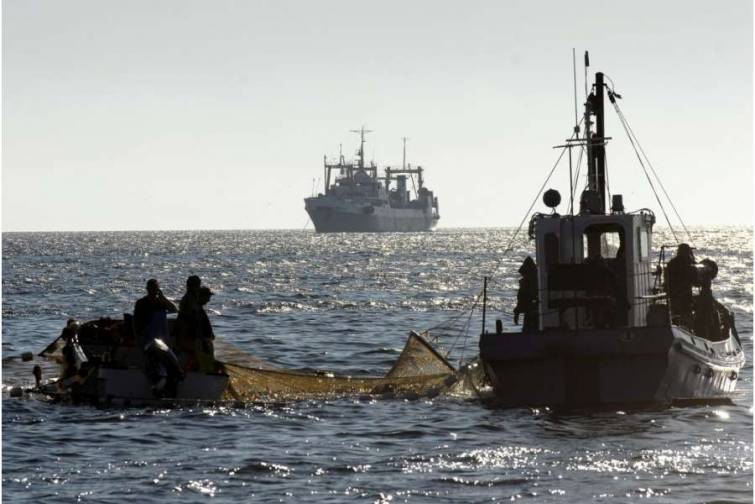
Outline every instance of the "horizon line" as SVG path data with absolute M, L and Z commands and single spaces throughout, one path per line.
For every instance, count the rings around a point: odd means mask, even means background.
M 281 227 L 279 228 L 194 228 L 196 229 L 182 228 L 142 229 L 79 229 L 57 230 L 44 229 L 24 230 L 0 230 L 0 234 L 11 233 L 103 233 L 111 232 L 115 233 L 134 232 L 202 232 L 225 231 L 305 231 L 316 233 L 315 229 L 309 228 L 292 228 Z M 447 226 L 439 227 L 429 231 L 422 231 L 419 233 L 432 233 L 437 231 L 450 230 L 456 230 L 517 229 L 516 225 L 503 225 L 499 226 Z M 708 226 L 720 228 L 752 228 L 754 223 L 740 224 L 687 224 L 687 228 L 698 228 Z M 663 229 L 669 229 L 668 225 L 657 224 L 654 228 Z M 368 234 L 393 234 L 402 232 L 370 233 Z M 319 233 L 322 234 L 340 234 L 338 233 Z M 356 232 L 353 234 L 365 234 L 360 232 Z

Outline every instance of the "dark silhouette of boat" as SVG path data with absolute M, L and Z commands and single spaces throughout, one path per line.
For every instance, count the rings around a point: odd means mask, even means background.
M 659 403 L 728 397 L 735 389 L 745 358 L 732 313 L 712 298 L 710 286 L 717 273 L 716 263 L 708 259 L 693 264 L 693 283 L 701 291 L 693 297 L 693 308 L 684 318 L 670 310 L 668 282 L 664 277 L 667 247 L 662 247 L 656 263 L 652 258 L 654 213 L 646 209 L 625 211 L 622 195 L 613 194 L 610 210 L 606 208 L 606 172 L 604 118 L 604 94 L 620 114 L 616 100 L 622 98 L 605 81 L 603 73 L 597 73 L 585 106 L 581 138 L 579 124 L 573 137 L 560 147 L 584 149 L 587 155 L 588 185 L 581 195 L 578 214 L 573 211 L 573 198 L 567 216 L 555 212 L 561 198 L 556 190 L 546 191 L 543 200 L 553 211 L 533 214 L 530 224 L 530 237 L 535 240 L 537 277 L 532 313 L 522 332 L 503 332 L 500 322 L 495 333 L 483 330 L 479 344 L 481 361 L 493 387 L 497 402 L 505 406 L 531 406 L 572 407 Z M 619 118 L 629 133 L 623 116 Z

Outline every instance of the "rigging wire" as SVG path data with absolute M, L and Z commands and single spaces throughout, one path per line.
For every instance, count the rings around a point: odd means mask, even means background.
M 579 155 L 577 161 L 577 168 L 572 185 L 573 191 L 571 197 L 572 201 L 576 195 L 577 187 L 578 182 L 581 169 L 581 164 L 585 149 L 583 144 L 580 149 Z
M 538 190 L 529 207 L 514 233 L 510 238 L 507 245 L 502 252 L 490 274 L 488 276 L 489 282 L 493 277 L 499 270 L 504 259 L 511 250 L 513 250 L 513 245 L 538 199 L 543 190 L 551 178 L 567 150 L 568 146 L 561 147 L 561 152 L 550 171 Z M 481 289 L 473 298 L 472 306 L 469 309 L 469 314 L 467 321 L 462 330 L 454 339 L 448 352 L 450 354 L 463 334 L 465 337 L 462 349 L 462 359 L 464 349 L 469 335 L 468 332 L 472 316 L 484 291 Z M 439 324 L 434 327 L 439 328 L 444 326 L 444 324 Z M 447 319 L 448 322 L 456 319 L 457 317 Z M 572 136 L 572 140 L 577 134 L 575 131 Z
M 608 166 L 608 162 L 607 158 L 604 158 L 604 174 L 606 186 L 607 194 L 607 199 L 606 203 L 610 203 L 611 201 L 611 193 L 608 172 L 609 174 Z M 610 210 L 610 205 L 609 208 Z
M 654 186 L 647 169 L 638 150 L 634 140 L 630 133 L 624 117 L 621 112 L 615 100 L 611 100 L 616 112 L 634 150 L 639 162 L 651 188 L 656 200 L 659 205 L 668 224 L 675 241 L 680 244 L 680 242 L 666 211 Z
M 629 133 L 635 141 L 641 153 L 645 159 L 653 174 L 660 186 L 665 196 L 669 202 L 675 214 L 686 234 L 691 244 L 692 242 L 692 238 L 689 231 L 672 200 L 668 194 L 659 176 L 653 166 L 628 122 L 623 112 L 616 102 L 615 106 L 622 119 L 626 124 Z
M 510 239 L 507 246 L 503 251 L 501 256 L 496 263 L 496 265 L 488 279 L 495 275 L 500 267 L 504 255 L 512 249 L 514 240 L 516 239 L 524 224 L 537 201 L 540 195 L 555 171 L 555 170 L 566 152 L 568 147 L 563 147 L 560 154 L 549 173 L 537 192 L 528 209 L 515 232 Z

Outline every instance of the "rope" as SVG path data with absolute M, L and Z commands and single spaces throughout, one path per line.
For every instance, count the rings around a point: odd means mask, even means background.
M 688 237 L 691 244 L 692 242 L 692 237 L 679 213 L 676 208 L 672 200 L 668 194 L 662 182 L 632 129 L 623 113 L 616 102 L 615 106 L 622 119 L 626 124 L 628 131 L 635 140 L 640 151 L 647 162 L 652 172 L 659 184 L 665 196 L 669 202 L 676 216 Z
M 572 187 L 573 191 L 571 195 L 572 202 L 576 195 L 578 181 L 581 169 L 581 164 L 583 155 L 585 151 L 584 146 L 581 146 L 577 163 L 577 170 L 572 183 Z M 573 213 L 573 207 L 572 210 Z
M 610 206 L 612 202 L 610 186 L 609 177 L 608 161 L 606 158 L 604 161 L 605 175 L 606 187 L 608 196 L 606 204 L 610 212 Z
M 498 272 L 505 257 L 513 248 L 514 242 L 518 236 L 540 195 L 552 176 L 566 152 L 568 147 L 563 147 L 559 156 L 536 194 L 514 233 L 509 240 L 507 245 L 501 254 L 488 278 L 492 280 L 494 275 Z M 471 318 L 483 293 L 481 288 L 473 299 L 472 305 L 468 311 L 469 315 L 463 328 L 454 339 L 448 352 L 449 355 L 456 345 L 461 336 L 465 335 L 464 343 L 462 347 L 462 360 L 465 346 L 469 336 L 468 333 L 471 322 Z M 448 319 L 443 323 L 436 325 L 434 329 L 446 327 L 448 323 L 460 317 L 459 315 Z M 578 134 L 574 132 L 572 138 Z M 462 314 L 467 313 L 465 310 Z
M 639 162 L 651 188 L 656 200 L 660 207 L 677 244 L 679 243 L 679 240 L 663 205 L 650 177 L 632 136 L 629 131 L 628 126 L 623 115 L 616 102 L 616 100 L 611 100 L 613 104 L 622 125 L 634 150 Z
M 459 360 L 459 368 L 463 362 L 464 354 L 469 336 L 469 329 L 471 326 L 471 320 L 475 309 L 483 292 L 480 292 L 476 297 L 474 303 L 472 307 L 469 311 L 469 315 L 465 324 L 462 331 L 458 334 L 453 343 L 448 351 L 449 357 L 451 352 L 455 347 L 461 335 L 464 334 L 464 341 L 461 347 L 461 354 Z
M 506 253 L 511 251 L 514 241 L 517 237 L 534 206 L 543 190 L 552 176 L 565 153 L 568 147 L 563 147 L 560 154 L 546 178 L 540 187 L 528 209 L 515 232 L 510 239 L 508 245 L 503 251 L 492 272 L 488 279 L 492 279 L 494 274 L 496 274 Z

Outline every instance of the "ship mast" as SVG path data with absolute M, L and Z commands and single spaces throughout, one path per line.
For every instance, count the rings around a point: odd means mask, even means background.
M 588 180 L 588 190 L 593 192 L 597 197 L 597 207 L 591 209 L 592 213 L 605 214 L 606 210 L 605 163 L 605 145 L 606 139 L 604 125 L 604 76 L 602 72 L 596 72 L 594 88 L 587 98 L 585 105 L 585 138 L 587 146 Z M 591 128 L 591 116 L 595 116 L 595 132 Z M 590 64 L 586 53 L 586 65 Z
M 359 169 L 364 171 L 364 151 L 365 137 L 365 133 L 370 133 L 372 130 L 366 130 L 363 125 L 360 130 L 351 130 L 351 132 L 360 133 L 360 148 L 358 152 L 359 160 Z
M 402 169 L 406 170 L 406 140 L 409 138 L 405 137 L 402 137 L 403 143 L 403 150 L 402 165 Z

